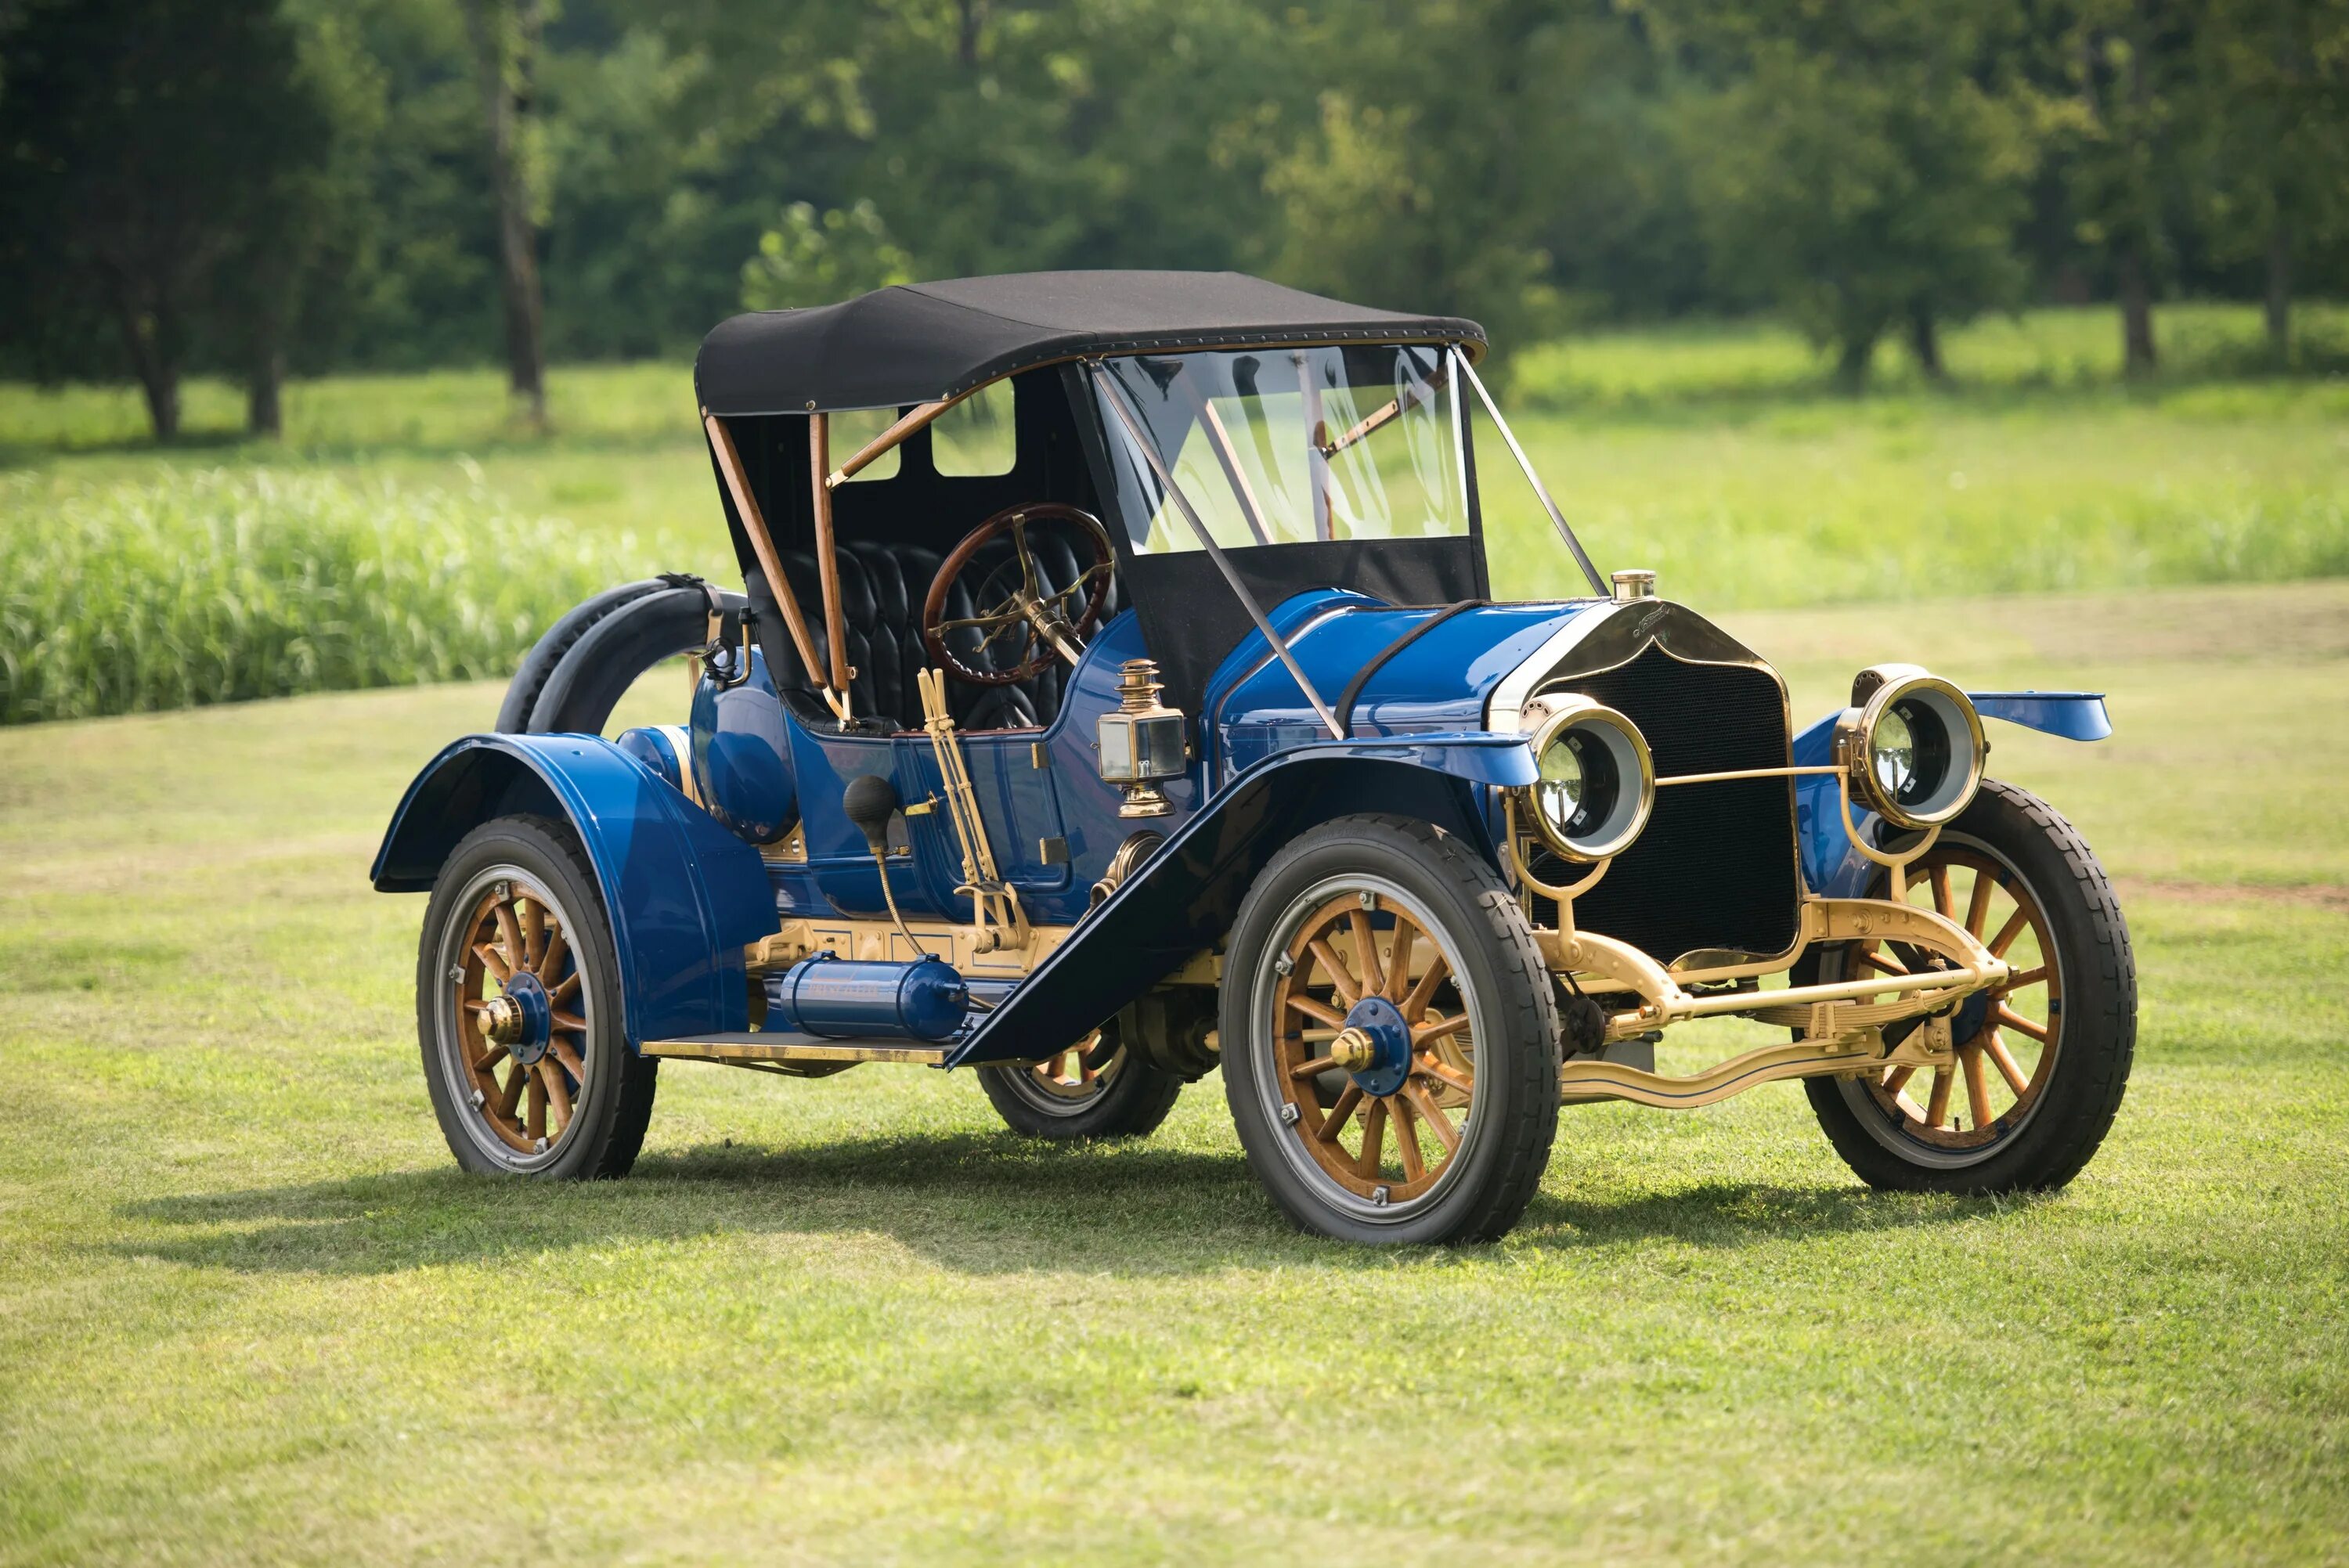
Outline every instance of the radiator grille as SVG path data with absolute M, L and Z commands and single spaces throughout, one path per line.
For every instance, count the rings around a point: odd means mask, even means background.
M 1774 954 L 1792 946 L 1798 929 L 1800 896 L 1790 779 L 1779 778 L 1679 786 L 1659 789 L 1651 823 L 1595 888 L 1575 901 L 1577 925 L 1623 940 L 1664 963 L 1698 949 Z M 1563 683 L 1626 714 L 1651 744 L 1658 776 L 1788 766 L 1791 749 L 1782 688 L 1768 671 L 1744 666 L 1685 663 L 1652 646 L 1624 665 Z M 1555 863 L 1545 870 L 1537 856 L 1536 873 L 1546 881 L 1569 880 L 1576 868 Z M 1537 899 L 1535 918 L 1555 922 L 1556 908 Z

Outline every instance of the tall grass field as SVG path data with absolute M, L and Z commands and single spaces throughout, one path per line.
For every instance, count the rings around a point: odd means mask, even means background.
M 1597 334 L 1495 356 L 1505 403 L 1547 483 L 1602 564 L 1655 567 L 1668 594 L 1716 609 L 2326 577 L 2349 573 L 2349 383 L 2323 370 L 2348 361 L 2349 309 L 2303 310 L 2301 361 L 2280 375 L 2261 365 L 2253 311 L 2194 305 L 2163 313 L 2168 369 L 2143 385 L 2121 382 L 2114 323 L 2106 312 L 2046 311 L 1981 323 L 1949 337 L 1950 384 L 1930 386 L 1888 347 L 1868 396 L 1840 393 L 1800 339 L 1769 325 L 1732 325 Z M 188 439 L 161 452 L 141 441 L 138 402 L 126 389 L 0 387 L 0 723 L 498 673 L 559 609 L 598 586 L 663 569 L 734 575 L 685 365 L 572 367 L 553 377 L 551 435 L 515 427 L 493 372 L 305 381 L 289 389 L 285 443 L 243 441 L 233 388 L 201 382 L 188 390 Z M 1518 595 L 1581 592 L 1539 504 L 1487 430 L 1477 443 L 1496 580 Z

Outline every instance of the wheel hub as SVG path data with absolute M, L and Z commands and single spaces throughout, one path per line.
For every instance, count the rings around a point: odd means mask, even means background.
M 1331 1061 L 1349 1072 L 1365 1095 L 1382 1098 L 1398 1092 L 1410 1074 L 1412 1054 L 1410 1027 L 1396 1003 L 1374 995 L 1357 1002 L 1345 1016 L 1344 1026 L 1330 1046 Z
M 535 975 L 526 971 L 517 971 L 504 984 L 503 994 L 489 1001 L 481 1015 L 483 1036 L 494 1043 L 504 1046 L 513 1059 L 524 1067 L 533 1066 L 545 1056 L 551 1043 L 553 1007 L 545 988 Z

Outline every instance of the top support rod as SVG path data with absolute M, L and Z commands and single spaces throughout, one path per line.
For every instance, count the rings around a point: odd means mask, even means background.
M 1610 590 L 1547 490 L 1464 352 L 1455 351 L 1455 359 L 1549 516 L 1558 532 L 1584 573 L 1594 593 L 1602 597 L 1609 596 Z

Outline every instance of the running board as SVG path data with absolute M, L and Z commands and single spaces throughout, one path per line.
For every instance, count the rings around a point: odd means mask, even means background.
M 848 1063 L 882 1062 L 943 1067 L 953 1047 L 952 1044 L 893 1038 L 835 1038 L 790 1032 L 719 1032 L 716 1033 L 643 1042 L 640 1048 L 645 1056 L 735 1063 Z

